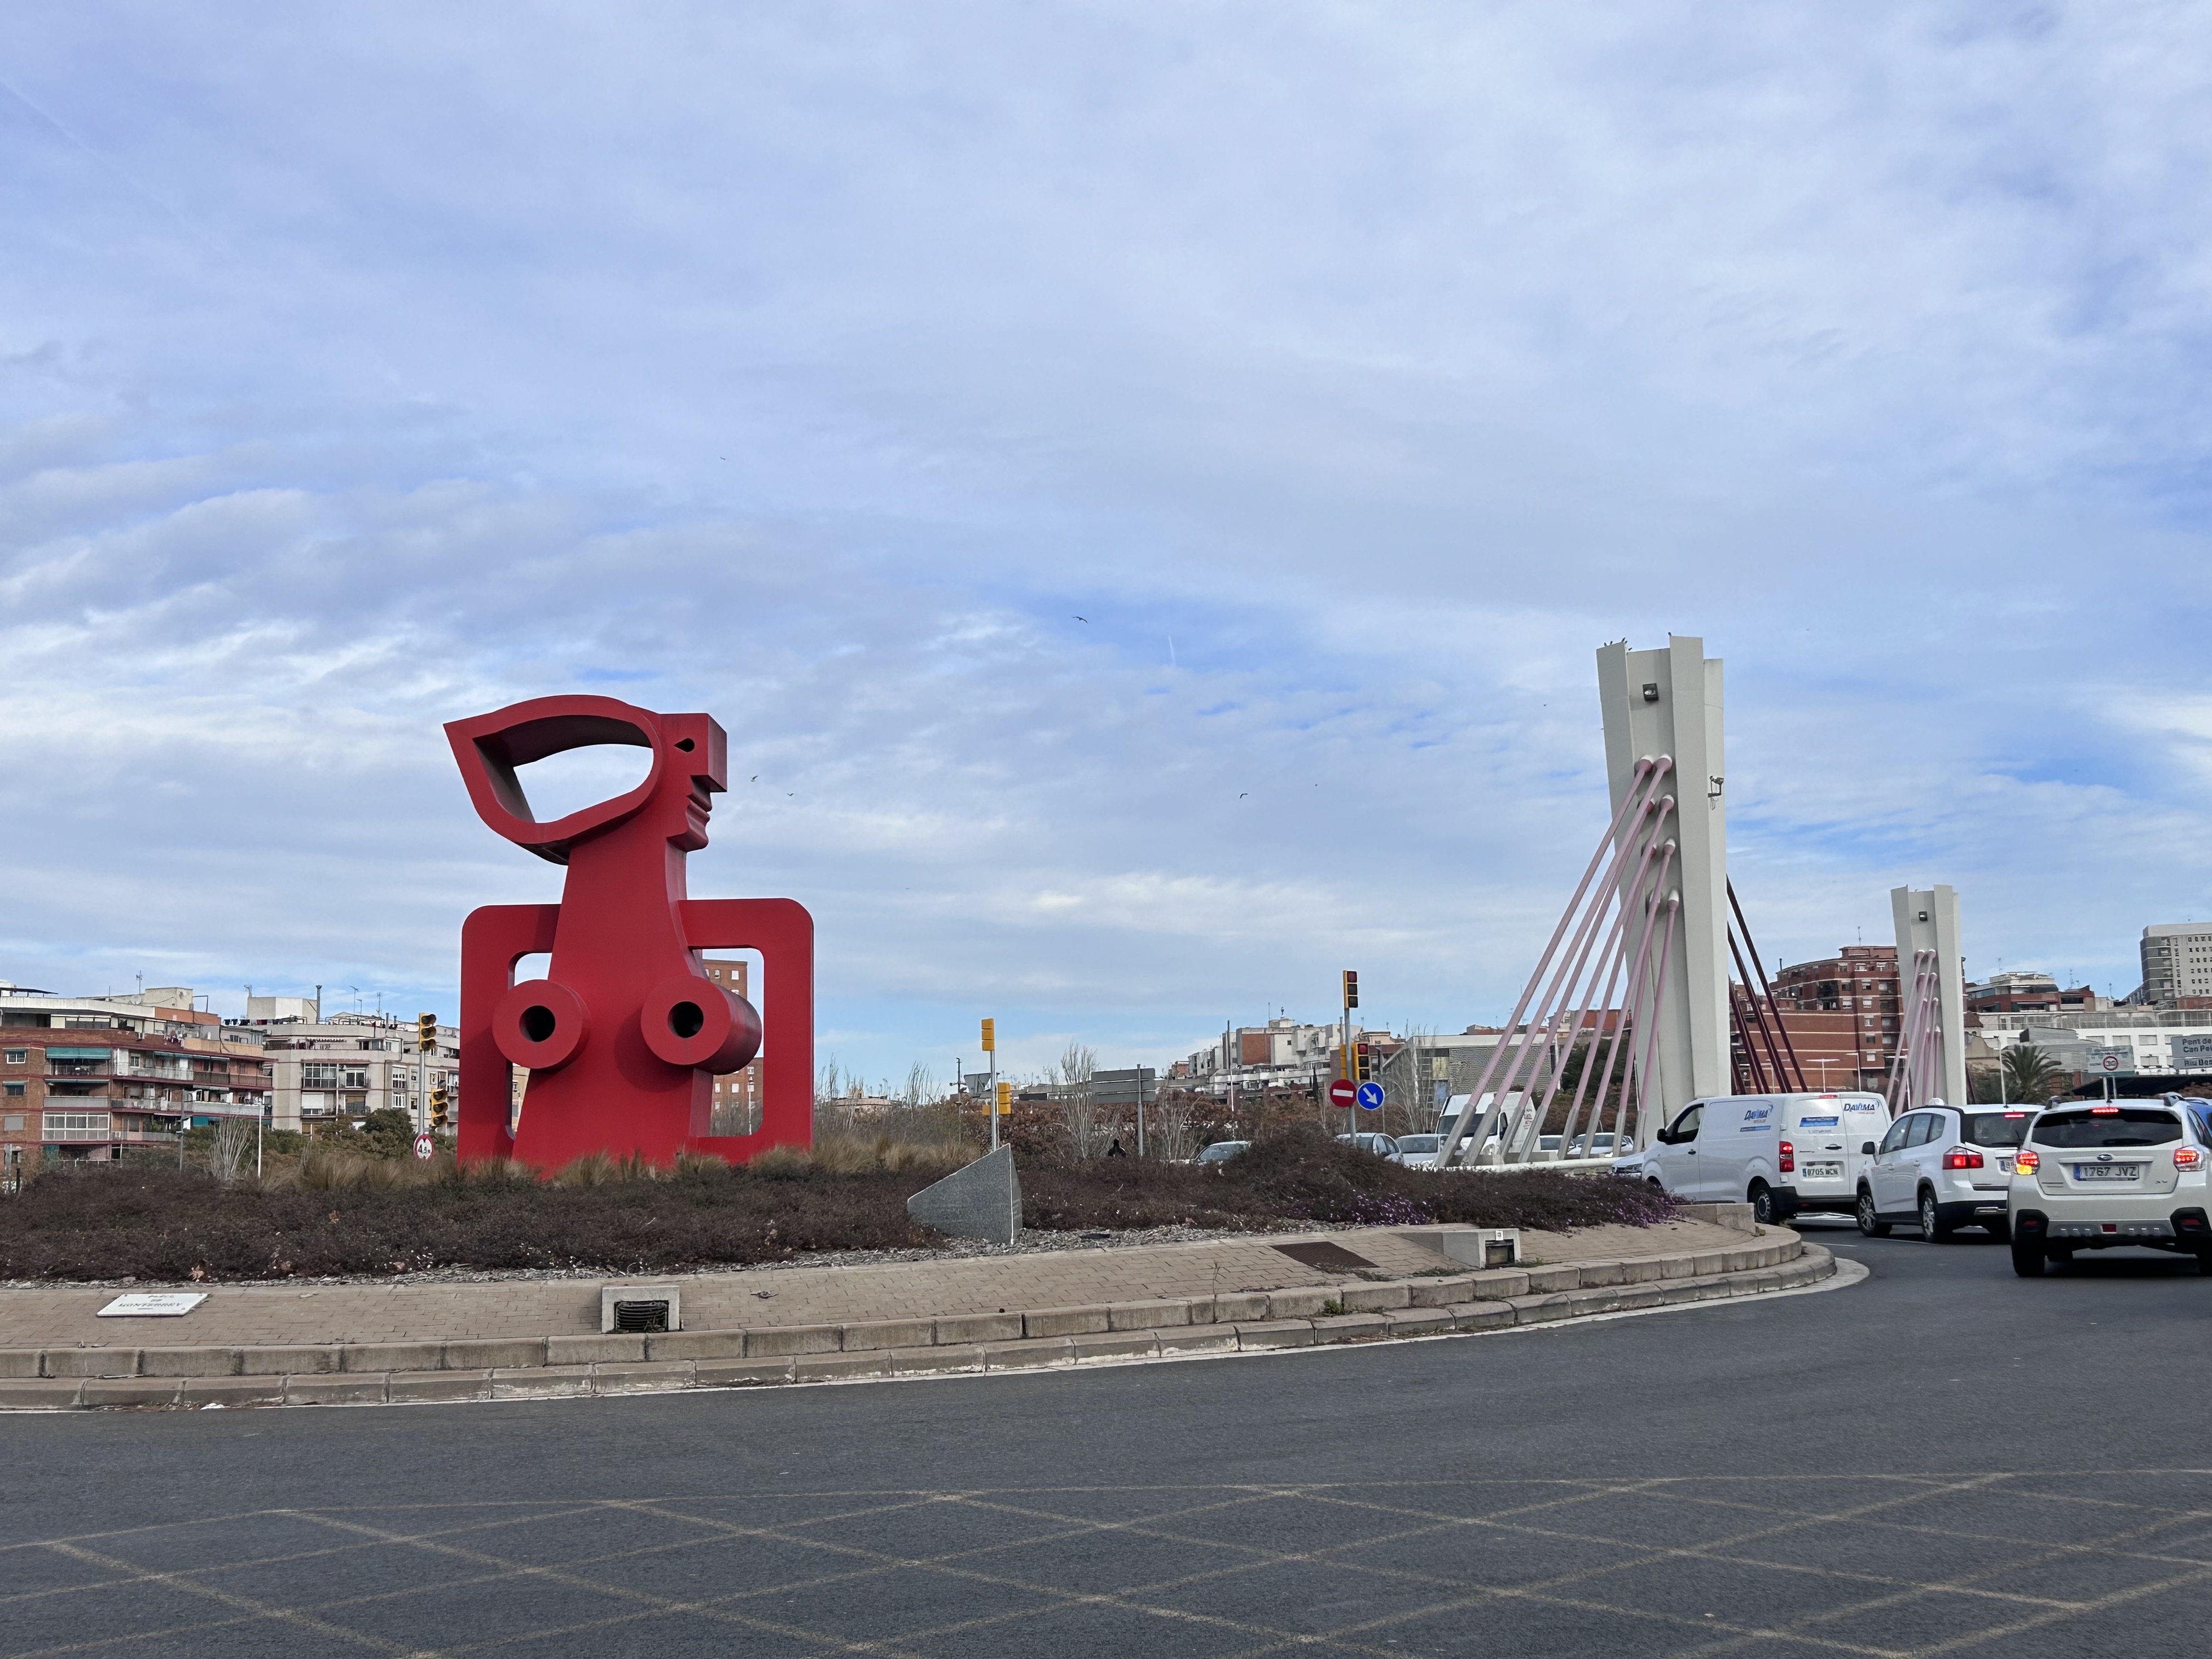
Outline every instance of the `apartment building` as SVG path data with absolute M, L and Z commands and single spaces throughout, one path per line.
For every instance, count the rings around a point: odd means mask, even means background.
M 429 1092 L 441 1087 L 457 1103 L 458 1030 L 451 1025 L 438 1025 L 435 1049 L 419 1054 L 416 1024 L 395 1015 L 342 1012 L 323 1019 L 313 999 L 253 999 L 247 1019 L 225 1027 L 252 1031 L 262 1044 L 270 1071 L 272 1127 L 298 1131 L 342 1120 L 358 1121 L 371 1110 L 391 1109 L 407 1112 L 418 1130 L 429 1125 Z
M 2144 928 L 2139 946 L 2142 982 L 2133 1000 L 2156 1006 L 2179 1006 L 2183 999 L 2212 997 L 2212 924 L 2155 924 Z
M 1895 946 L 1860 945 L 1843 947 L 1832 957 L 1784 967 L 1772 978 L 1773 1008 L 1779 1012 L 1808 1083 L 1819 1088 L 1863 1088 L 1887 1077 L 1899 1040 L 1901 995 Z
M 229 1026 L 199 1008 L 189 988 L 156 988 L 125 996 L 67 997 L 0 981 L 0 1164 L 10 1169 L 64 1159 L 110 1162 L 134 1146 L 174 1146 L 183 1128 L 229 1116 L 264 1117 L 271 1101 L 270 1073 L 258 1033 Z
M 757 1132 L 761 1120 L 761 1060 L 757 1057 L 740 1072 L 718 1076 L 714 1079 L 711 1133 L 716 1135 L 741 1135 Z M 702 969 L 708 978 L 736 995 L 748 1000 L 748 963 L 743 959 L 701 958 Z

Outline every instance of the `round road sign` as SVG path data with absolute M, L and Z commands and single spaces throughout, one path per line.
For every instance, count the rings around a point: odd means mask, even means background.
M 1329 1085 L 1328 1097 L 1332 1105 L 1349 1109 L 1356 1104 L 1358 1097 L 1358 1085 L 1349 1079 L 1337 1079 Z
M 2118 1054 L 2107 1053 L 2100 1057 L 2099 1065 L 2101 1070 L 2107 1073 L 2118 1073 L 2122 1067 L 2121 1059 Z
M 1362 1109 L 1373 1110 L 1381 1109 L 1384 1103 L 1384 1090 L 1379 1083 L 1370 1081 L 1358 1085 L 1357 1091 L 1357 1103 Z
M 429 1133 L 421 1133 L 415 1138 L 413 1146 L 414 1154 L 418 1159 L 428 1160 L 434 1156 L 434 1140 Z

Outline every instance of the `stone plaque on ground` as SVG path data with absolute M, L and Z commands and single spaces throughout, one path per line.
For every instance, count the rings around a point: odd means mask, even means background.
M 1021 1227 L 1021 1194 L 1010 1147 L 1002 1147 L 913 1195 L 908 1201 L 908 1213 L 916 1222 L 952 1237 L 978 1238 L 1006 1244 L 1016 1241 Z

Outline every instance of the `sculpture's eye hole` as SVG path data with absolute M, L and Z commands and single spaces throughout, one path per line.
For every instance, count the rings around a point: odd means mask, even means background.
M 685 738 L 677 741 L 674 746 L 680 750 L 690 752 L 694 751 L 696 745 L 694 740 L 689 738 Z
M 550 1038 L 556 1030 L 557 1022 L 552 1010 L 542 1005 L 534 1005 L 524 1010 L 520 1023 L 525 1035 L 531 1042 L 542 1043 Z
M 651 771 L 653 758 L 651 748 L 620 744 L 592 744 L 550 755 L 515 769 L 517 783 L 525 793 L 530 818 L 546 824 L 628 793 L 644 782 Z
M 680 1001 L 670 1009 L 669 1021 L 672 1030 L 679 1038 L 687 1040 L 696 1035 L 705 1024 L 703 1010 L 695 1002 Z

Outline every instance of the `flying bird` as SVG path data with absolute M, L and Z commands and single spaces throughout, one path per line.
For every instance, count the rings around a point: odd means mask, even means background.
M 1079 615 L 1073 619 L 1087 623 L 1088 618 Z
M 1242 792 L 1237 799 L 1244 799 L 1249 797 L 1249 792 Z

